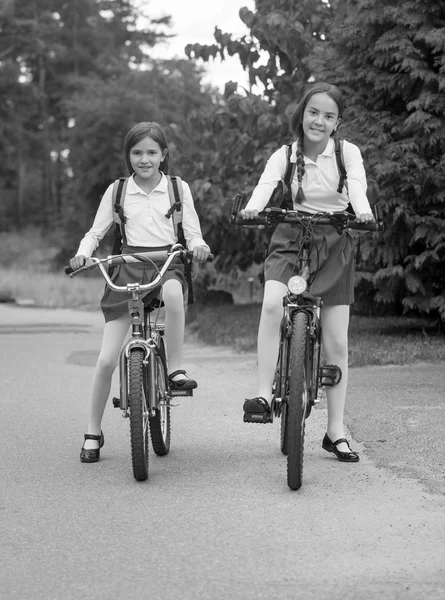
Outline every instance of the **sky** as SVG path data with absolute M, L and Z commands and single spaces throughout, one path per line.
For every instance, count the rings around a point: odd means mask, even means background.
M 171 58 L 175 56 L 185 59 L 184 47 L 189 43 L 199 43 L 203 45 L 209 45 L 216 43 L 213 34 L 216 25 L 224 32 L 232 34 L 232 38 L 237 38 L 248 33 L 248 30 L 239 17 L 239 8 L 246 7 L 254 11 L 255 4 L 254 0 L 151 0 L 145 10 L 152 18 L 167 14 L 171 16 L 172 28 L 170 33 L 178 35 L 167 44 L 160 44 L 150 53 L 156 58 Z M 223 90 L 226 82 L 230 80 L 238 81 L 242 85 L 247 85 L 247 76 L 236 57 L 228 58 L 224 61 L 210 59 L 209 63 L 198 62 L 208 70 L 207 76 L 202 79 Z

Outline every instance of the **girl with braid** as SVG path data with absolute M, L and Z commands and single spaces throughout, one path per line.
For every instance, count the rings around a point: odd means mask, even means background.
M 343 146 L 344 162 L 347 174 L 347 188 L 338 184 L 340 176 L 337 166 L 334 139 L 343 116 L 343 101 L 338 87 L 325 83 L 315 83 L 298 104 L 291 118 L 291 128 L 295 136 L 292 146 L 291 162 L 297 162 L 291 186 L 294 209 L 310 213 L 345 210 L 350 201 L 359 222 L 374 221 L 373 215 L 366 195 L 367 182 L 359 147 L 345 141 Z M 343 373 L 340 383 L 327 389 L 328 420 L 322 448 L 335 454 L 341 462 L 358 462 L 358 454 L 352 451 L 345 437 L 344 424 L 344 411 L 348 374 L 348 331 L 350 307 L 354 300 L 354 241 L 348 229 L 340 235 L 331 225 L 316 225 L 314 238 L 318 259 L 318 272 L 311 286 L 312 294 L 323 296 L 322 319 L 322 340 L 327 363 L 338 365 Z M 282 299 L 287 290 L 287 283 L 298 267 L 297 257 L 301 238 L 301 228 L 288 224 L 279 224 L 272 237 L 264 267 L 265 288 L 258 337 L 258 396 L 244 400 L 245 413 L 262 413 L 270 410 L 273 380 L 278 356 L 280 323 L 282 316 Z M 245 219 L 254 219 L 267 204 L 275 187 L 284 177 L 287 165 L 286 146 L 283 146 L 270 157 L 263 173 L 245 209 L 241 213 Z

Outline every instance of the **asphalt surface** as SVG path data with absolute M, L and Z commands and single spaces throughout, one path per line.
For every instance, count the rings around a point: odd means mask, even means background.
M 101 340 L 102 316 L 97 313 L 22 308 L 0 304 L 0 407 L 1 411 L 0 592 L 1 600 L 102 599 L 222 600 L 291 599 L 328 600 L 443 599 L 445 595 L 445 505 L 443 425 L 443 363 L 351 370 L 347 420 L 354 448 L 360 452 L 360 463 L 346 466 L 320 449 L 326 422 L 326 407 L 322 404 L 307 421 L 304 484 L 294 493 L 286 485 L 286 461 L 279 449 L 279 420 L 270 425 L 249 425 L 242 423 L 242 399 L 255 388 L 256 356 L 235 354 L 227 348 L 205 346 L 192 339 L 186 345 L 186 368 L 200 382 L 193 398 L 183 399 L 173 411 L 172 448 L 168 457 L 150 456 L 150 480 L 139 484 L 132 477 L 129 442 L 129 425 L 109 403 L 104 418 L 105 443 L 99 464 L 83 465 L 79 460 L 93 368 Z

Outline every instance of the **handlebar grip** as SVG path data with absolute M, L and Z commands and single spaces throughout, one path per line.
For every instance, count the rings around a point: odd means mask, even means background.
M 94 267 L 96 265 L 89 265 L 88 267 L 86 262 L 85 265 L 76 269 L 72 269 L 70 265 L 65 266 L 64 269 L 65 274 L 70 275 L 68 276 L 73 277 L 77 275 Z
M 380 222 L 371 222 L 363 223 L 352 221 L 347 226 L 347 228 L 356 230 L 369 231 L 383 231 L 384 227 L 383 222 L 379 221 Z
M 269 222 L 267 216 L 259 216 L 254 219 L 245 219 L 239 215 L 233 218 L 232 224 L 236 225 L 240 225 L 245 227 L 249 227 L 268 226 Z

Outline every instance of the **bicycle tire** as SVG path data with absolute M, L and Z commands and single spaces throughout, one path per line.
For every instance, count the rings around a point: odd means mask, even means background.
M 287 455 L 287 404 L 285 399 L 282 400 L 281 417 L 281 429 L 280 442 L 281 452 L 285 455 Z
M 148 417 L 149 411 L 144 391 L 143 377 L 144 369 L 143 361 L 145 352 L 140 348 L 135 348 L 129 353 L 128 364 L 129 413 L 132 465 L 134 478 L 138 481 L 143 481 L 148 478 L 149 468 L 149 445 L 148 441 L 149 431 Z
M 281 335 L 279 354 L 274 378 L 273 389 L 273 394 L 279 397 L 281 402 L 280 413 L 281 424 L 280 425 L 280 447 L 283 454 L 287 455 L 287 411 L 286 398 L 288 387 L 288 381 L 287 376 L 283 378 L 283 374 L 287 371 L 288 350 L 289 344 L 285 334 L 285 328 L 282 321 L 280 328 L 280 337 Z
M 169 401 L 167 394 L 168 386 L 164 344 L 163 340 L 160 336 L 157 343 L 160 352 L 153 352 L 151 360 L 155 360 L 155 375 L 156 379 L 154 385 L 158 397 L 150 405 L 156 406 L 155 413 L 149 417 L 149 422 L 152 445 L 155 453 L 159 456 L 164 456 L 168 454 L 170 449 L 171 431 L 171 412 L 170 405 L 165 403 Z
M 292 335 L 290 345 L 289 368 L 289 395 L 287 400 L 287 478 L 289 487 L 294 490 L 298 490 L 302 484 L 304 447 L 305 422 L 308 400 L 305 369 L 306 361 L 308 314 L 299 310 L 292 315 Z

